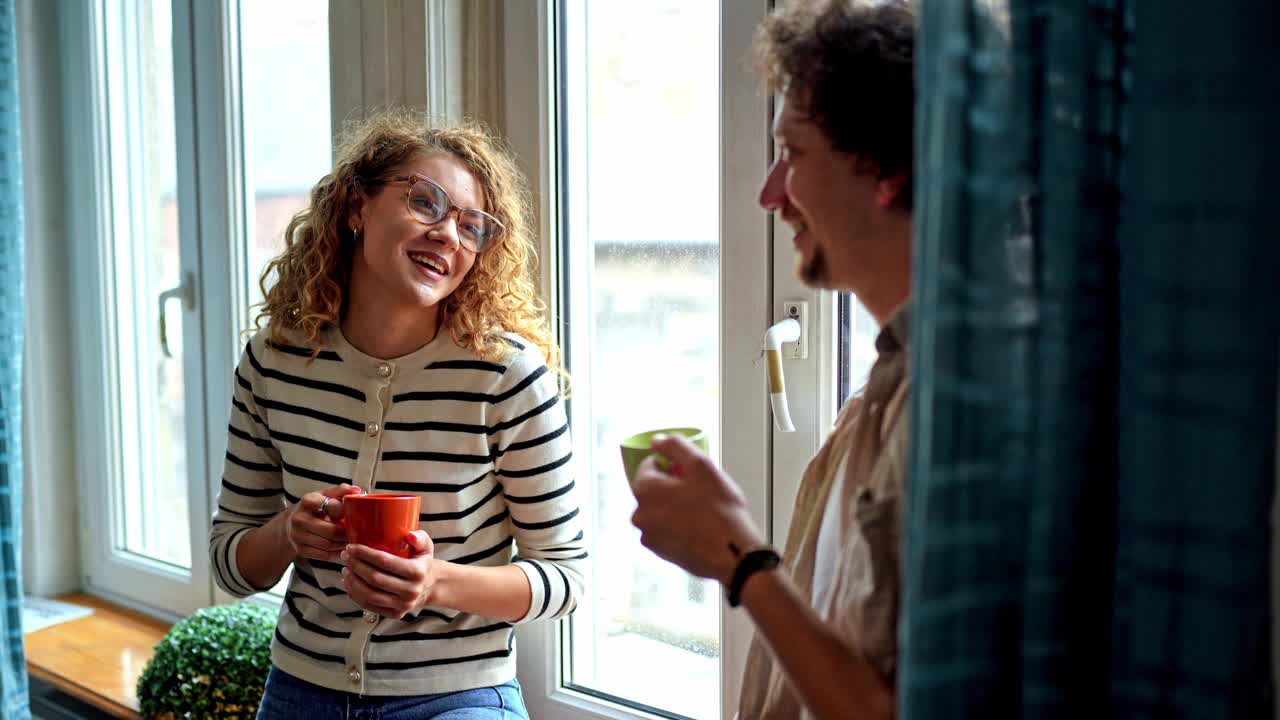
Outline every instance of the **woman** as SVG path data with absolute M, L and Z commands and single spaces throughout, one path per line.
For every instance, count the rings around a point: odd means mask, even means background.
M 224 477 L 210 539 L 210 556 L 218 586 L 239 597 L 268 589 L 294 566 L 272 647 L 273 664 L 258 717 L 288 717 L 364 708 L 382 718 L 527 718 L 515 675 L 513 625 L 571 614 L 582 592 L 584 547 L 570 472 L 571 447 L 557 379 L 563 375 L 529 272 L 533 255 L 527 191 L 512 159 L 477 126 L 436 129 L 407 114 L 382 114 L 356 129 L 285 233 L 286 248 L 263 272 L 264 308 L 237 369 Z M 407 559 L 346 542 L 340 525 L 344 495 L 383 490 L 421 495 L 421 522 Z

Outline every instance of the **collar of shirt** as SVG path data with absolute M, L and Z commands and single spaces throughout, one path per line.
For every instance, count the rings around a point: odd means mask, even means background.
M 875 345 L 878 353 L 883 354 L 896 352 L 908 347 L 910 338 L 912 307 L 909 299 L 898 306 L 891 314 L 885 326 L 881 329 L 876 338 Z

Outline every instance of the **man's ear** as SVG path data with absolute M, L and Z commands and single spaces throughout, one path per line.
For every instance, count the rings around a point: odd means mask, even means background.
M 904 173 L 900 172 L 892 176 L 882 178 L 877 181 L 876 196 L 876 204 L 883 208 L 888 208 L 896 204 L 906 188 L 907 179 Z

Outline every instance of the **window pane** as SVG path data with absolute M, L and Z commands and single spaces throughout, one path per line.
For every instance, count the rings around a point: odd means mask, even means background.
M 320 0 L 273 0 L 269 2 L 246 2 L 241 4 L 241 51 L 246 205 L 248 217 L 243 253 L 245 283 L 240 298 L 247 309 L 262 300 L 259 278 L 268 261 L 284 249 L 284 232 L 291 218 L 306 206 L 308 191 L 331 167 L 328 3 Z M 271 592 L 283 596 L 290 576 L 288 572 Z M 253 310 L 244 313 L 245 328 L 251 326 Z
M 840 405 L 852 395 L 860 393 L 866 382 L 872 365 L 876 358 L 875 339 L 879 331 L 874 319 L 860 302 L 851 295 L 842 294 L 839 299 L 840 327 L 839 345 L 840 349 Z
M 568 349 L 573 374 L 591 378 L 570 410 L 591 416 L 575 440 L 580 455 L 589 457 L 594 502 L 592 594 L 571 619 L 567 674 L 574 687 L 694 718 L 719 718 L 720 594 L 715 583 L 692 577 L 643 548 L 628 518 L 636 505 L 622 472 L 618 447 L 625 436 L 660 427 L 697 426 L 706 429 L 717 457 L 719 444 L 718 146 L 719 9 L 716 0 L 664 0 L 649 2 L 594 2 L 571 5 L 565 11 L 585 14 L 565 23 L 582 31 L 565 33 L 567 71 L 568 126 L 562 134 L 567 171 L 586 175 L 569 181 L 566 228 L 572 257 L 591 257 L 583 278 L 570 278 L 569 320 L 590 322 L 588 339 Z
M 163 291 L 180 286 L 181 275 L 176 186 L 176 151 L 171 14 L 169 3 L 125 4 L 117 6 L 122 33 L 114 39 L 120 43 L 119 66 L 111 75 L 117 94 L 113 100 L 111 136 L 114 176 L 124 192 L 115 198 L 114 290 L 119 310 L 113 320 L 117 357 L 120 482 L 117 491 L 116 547 L 187 569 L 191 564 L 184 398 L 184 367 L 182 354 L 183 304 L 172 300 L 166 307 L 169 358 L 161 350 L 157 299 Z
M 332 161 L 329 56 L 328 3 L 321 0 L 273 0 L 269 2 L 246 2 L 241 4 L 242 76 L 246 203 L 249 223 L 244 253 L 247 281 L 245 306 L 260 302 L 259 276 L 266 263 L 283 249 L 285 228 L 292 216 L 306 206 L 309 189 L 330 169 Z

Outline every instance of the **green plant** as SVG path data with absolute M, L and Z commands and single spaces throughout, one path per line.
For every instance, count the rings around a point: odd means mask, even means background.
M 176 624 L 162 639 L 139 679 L 137 689 L 141 715 L 146 718 L 254 718 L 270 666 L 270 647 L 277 615 L 268 608 L 247 603 L 201 609 Z

